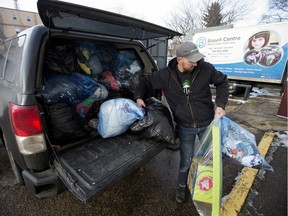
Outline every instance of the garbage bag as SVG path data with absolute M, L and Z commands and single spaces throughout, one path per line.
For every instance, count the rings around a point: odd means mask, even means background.
M 79 41 L 75 44 L 77 44 L 76 48 L 77 62 L 80 67 L 87 75 L 91 75 L 92 77 L 97 76 L 97 75 L 102 73 L 103 69 L 102 65 L 100 61 L 99 53 L 94 43 L 90 41 Z
M 151 98 L 150 98 L 147 104 L 145 111 L 145 117 L 141 120 L 139 120 L 134 123 L 130 126 L 130 130 L 137 133 L 140 132 L 140 136 L 143 138 L 148 139 L 152 139 L 158 141 L 166 142 L 170 144 L 175 144 L 175 135 L 170 112 L 168 108 L 160 101 L 153 97 Z
M 80 116 L 84 118 L 90 109 L 92 105 L 95 101 L 103 100 L 107 98 L 109 93 L 105 86 L 101 84 L 97 83 L 98 87 L 95 92 L 86 99 L 80 103 L 75 105 L 75 110 Z
M 118 98 L 114 99 L 110 99 L 101 104 L 100 110 L 98 115 L 99 121 L 97 128 L 100 135 L 104 138 L 113 137 L 123 133 L 128 130 L 130 125 L 138 119 L 143 119 L 145 114 L 144 109 L 140 108 L 135 102 L 130 99 L 122 98 Z
M 73 71 L 72 75 L 68 75 L 53 73 L 55 74 L 49 74 L 45 76 L 46 80 L 45 84 L 41 88 L 40 95 L 41 93 L 48 104 L 65 103 L 72 104 L 76 104 L 81 102 L 93 94 L 98 87 L 98 85 L 89 77 Z
M 113 74 L 118 82 L 119 82 L 121 87 L 133 92 L 135 91 L 135 88 L 139 81 L 142 72 L 142 68 L 134 52 L 128 51 L 120 51 L 114 58 L 111 64 L 110 69 Z
M 83 120 L 81 118 L 73 109 L 70 105 L 63 103 L 59 103 L 57 104 L 53 104 L 48 107 L 49 111 L 49 116 L 47 121 L 49 126 L 48 128 L 50 133 L 52 137 L 53 142 L 60 142 L 57 144 L 65 144 L 69 141 L 82 138 L 88 136 L 88 134 L 84 128 L 83 124 Z
M 120 90 L 120 85 L 115 78 L 111 72 L 107 70 L 108 71 L 104 71 L 102 74 L 104 78 L 104 79 L 100 81 L 108 88 L 113 90 L 118 91 Z
M 66 42 L 62 41 L 58 41 L 56 42 L 52 42 L 48 44 L 44 62 L 45 68 L 50 72 L 55 72 L 70 75 L 75 69 L 75 57 L 74 48 L 75 47 L 70 44 L 66 44 Z

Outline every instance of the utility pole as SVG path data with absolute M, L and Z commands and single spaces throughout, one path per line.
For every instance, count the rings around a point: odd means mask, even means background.
M 17 10 L 19 10 L 19 7 L 18 0 L 13 0 L 14 2 L 14 8 Z

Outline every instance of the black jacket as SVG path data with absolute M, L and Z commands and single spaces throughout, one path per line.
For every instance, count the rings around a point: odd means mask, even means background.
M 192 72 L 190 81 L 191 85 L 189 94 L 185 94 L 179 82 L 177 75 L 178 72 L 176 68 L 178 63 L 175 57 L 169 62 L 168 66 L 161 70 L 155 72 L 151 75 L 149 75 L 141 79 L 135 90 L 134 99 L 138 99 L 139 98 L 144 99 L 145 94 L 153 89 L 161 89 L 165 95 L 174 117 L 176 123 L 185 127 L 197 127 L 206 126 L 210 124 L 214 117 L 214 104 L 212 100 L 212 95 L 210 89 L 210 84 L 213 84 L 216 88 L 216 97 L 215 101 L 216 105 L 224 109 L 227 102 L 229 93 L 228 88 L 228 80 L 226 75 L 216 70 L 214 66 L 202 59 L 197 62 L 197 67 L 194 68 Z

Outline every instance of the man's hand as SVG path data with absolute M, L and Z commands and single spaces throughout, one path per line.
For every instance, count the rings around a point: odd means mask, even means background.
M 217 118 L 225 115 L 226 113 L 224 109 L 220 107 L 216 107 L 214 118 Z
M 145 102 L 141 99 L 137 99 L 136 101 L 138 106 L 142 108 L 146 107 Z

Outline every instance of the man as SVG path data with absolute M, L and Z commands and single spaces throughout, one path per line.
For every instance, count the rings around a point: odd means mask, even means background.
M 147 76 L 140 81 L 135 91 L 134 97 L 139 107 L 145 107 L 144 97 L 146 93 L 153 89 L 161 89 L 163 92 L 173 114 L 174 119 L 177 125 L 177 131 L 180 142 L 180 161 L 178 182 L 179 186 L 176 193 L 176 202 L 183 203 L 186 199 L 186 185 L 190 166 L 192 160 L 196 135 L 200 140 L 207 127 L 215 117 L 219 117 L 225 115 L 225 106 L 228 100 L 228 83 L 227 76 L 216 70 L 212 64 L 204 61 L 204 55 L 200 53 L 196 45 L 191 42 L 184 42 L 178 46 L 176 53 L 177 57 L 171 60 L 166 68 L 155 72 L 151 75 Z M 215 106 L 212 100 L 212 95 L 210 89 L 210 84 L 214 84 L 216 88 L 216 93 Z

